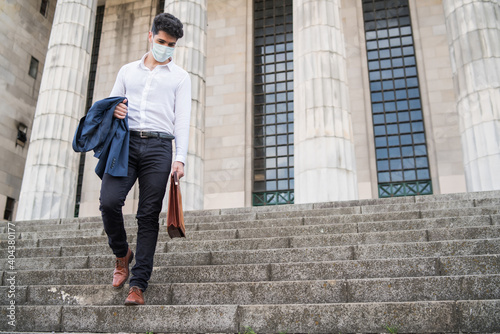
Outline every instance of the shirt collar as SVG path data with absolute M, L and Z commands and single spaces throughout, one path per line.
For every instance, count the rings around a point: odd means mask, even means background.
M 147 68 L 145 64 L 145 60 L 149 52 L 145 54 L 144 54 L 141 59 L 140 62 L 140 66 L 142 69 L 149 70 L 149 68 Z M 157 67 L 164 67 L 169 70 L 171 71 L 174 63 L 173 59 L 171 57 L 171 61 L 169 63 L 161 65 L 157 65 Z

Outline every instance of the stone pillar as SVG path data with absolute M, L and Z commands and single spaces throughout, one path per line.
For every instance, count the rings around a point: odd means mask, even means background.
M 500 3 L 496 0 L 473 0 L 465 1 L 443 0 L 456 96 L 460 130 L 464 160 L 467 191 L 500 190 L 500 45 Z
M 18 220 L 60 218 L 73 216 L 79 156 L 72 151 L 72 140 L 79 118 L 83 115 L 87 86 L 97 0 L 59 0 L 57 3 L 36 110 L 16 218 Z
M 341 0 L 294 0 L 294 56 L 295 164 L 295 203 L 301 203 L 357 199 L 358 195 L 355 164 L 354 145 L 347 85 L 345 47 L 340 16 Z
M 206 80 L 206 41 L 207 19 L 207 0 L 167 0 L 165 6 L 165 12 L 170 13 L 177 17 L 184 24 L 184 37 L 179 40 L 173 58 L 175 63 L 190 73 L 192 84 L 192 108 L 190 132 L 190 138 L 185 170 L 186 175 L 181 184 L 181 188 L 183 199 L 183 209 L 188 210 L 203 209 L 204 203 L 203 187 L 204 157 L 205 90 Z

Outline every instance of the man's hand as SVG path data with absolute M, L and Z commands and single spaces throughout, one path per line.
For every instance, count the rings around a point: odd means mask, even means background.
M 179 161 L 175 161 L 173 164 L 172 169 L 172 173 L 175 172 L 177 172 L 178 179 L 182 178 L 184 175 L 184 165 L 183 163 Z
M 123 119 L 125 118 L 128 111 L 128 108 L 126 104 L 127 100 L 126 98 L 122 103 L 119 103 L 115 108 L 113 116 L 119 119 Z

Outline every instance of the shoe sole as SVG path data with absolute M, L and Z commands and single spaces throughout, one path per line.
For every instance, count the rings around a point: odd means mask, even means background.
M 125 279 L 121 285 L 117 286 L 112 285 L 113 287 L 113 288 L 117 289 L 121 289 L 125 284 L 128 279 L 129 279 L 130 275 L 130 270 L 129 268 L 127 278 Z M 132 261 L 133 261 L 134 257 L 134 253 L 132 251 L 131 256 L 129 260 L 128 264 L 129 266 Z
M 143 305 L 145 304 L 141 304 L 136 302 L 127 302 L 127 301 L 123 304 L 126 306 L 134 306 Z

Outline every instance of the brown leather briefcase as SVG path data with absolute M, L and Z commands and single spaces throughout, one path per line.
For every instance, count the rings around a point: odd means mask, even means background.
M 185 237 L 185 229 L 183 213 L 182 204 L 182 200 L 180 188 L 179 180 L 177 176 L 177 172 L 171 174 L 169 197 L 168 201 L 167 218 L 167 232 L 171 238 L 181 237 Z

